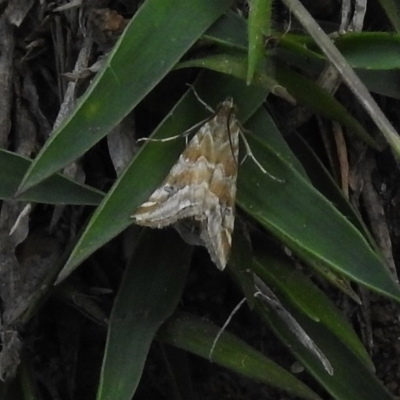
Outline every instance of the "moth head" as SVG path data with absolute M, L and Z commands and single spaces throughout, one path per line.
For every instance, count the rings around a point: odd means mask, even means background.
M 218 105 L 217 110 L 217 114 L 228 117 L 233 116 L 235 115 L 237 111 L 237 107 L 233 102 L 233 98 L 231 97 L 227 97 L 223 102 Z

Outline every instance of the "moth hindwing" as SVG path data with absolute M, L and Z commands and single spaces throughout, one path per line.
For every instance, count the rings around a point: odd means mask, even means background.
M 219 107 L 214 116 L 200 127 L 188 144 L 160 187 L 156 189 L 149 199 L 138 208 L 133 216 L 136 224 L 156 228 L 161 228 L 182 222 L 187 225 L 197 228 L 195 234 L 207 249 L 213 261 L 221 271 L 225 268 L 229 257 L 234 226 L 237 171 L 238 167 L 240 125 L 235 116 L 235 109 L 232 98 L 227 98 Z

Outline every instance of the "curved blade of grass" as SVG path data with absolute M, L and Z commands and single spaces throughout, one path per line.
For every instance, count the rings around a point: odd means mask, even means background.
M 361 399 L 366 400 L 390 400 L 394 399 L 370 370 L 356 355 L 322 324 L 309 319 L 301 312 L 290 306 L 291 305 L 282 298 L 283 305 L 303 328 L 330 362 L 334 372 L 333 376 L 329 375 L 316 357 L 312 356 L 308 350 L 302 345 L 281 319 L 273 310 L 267 310 L 262 306 L 256 305 L 256 309 L 265 320 L 276 335 L 324 388 L 329 392 L 334 399 L 347 400 Z
M 400 60 L 398 56 L 400 49 L 400 35 L 391 33 L 381 32 L 361 32 L 357 33 L 353 32 L 337 38 L 334 43 L 348 63 L 354 68 L 373 70 L 399 69 L 400 65 Z M 372 53 L 374 56 L 370 57 Z
M 174 311 L 180 299 L 186 279 L 187 272 L 191 256 L 191 247 L 182 243 L 180 238 L 174 231 L 147 230 L 142 236 L 130 263 L 124 275 L 111 315 L 105 352 L 98 391 L 97 400 L 130 400 L 134 393 L 140 380 L 149 349 L 157 331 L 161 325 Z M 171 259 L 171 250 L 173 255 Z
M 368 62 L 368 55 L 372 54 L 371 49 L 364 45 L 364 51 L 359 55 L 360 60 L 356 57 L 350 58 L 349 61 L 359 77 L 370 91 L 379 94 L 400 99 L 400 88 L 392 83 L 397 81 L 399 60 L 396 60 L 392 52 L 398 52 L 398 38 L 392 40 L 386 37 L 387 34 L 383 34 L 382 41 L 392 41 L 385 47 L 389 50 L 383 53 L 383 65 L 387 67 L 386 69 L 370 69 L 374 66 L 375 62 Z M 315 51 L 309 49 L 310 44 L 308 39 L 303 36 L 289 34 L 280 38 L 276 50 L 276 59 L 284 64 L 288 64 L 304 71 L 320 74 L 326 64 L 326 58 Z M 358 68 L 357 62 L 361 66 L 366 68 Z M 379 48 L 379 42 L 374 45 Z M 360 53 L 356 48 L 355 53 Z M 366 31 L 361 34 L 367 34 Z M 346 34 L 343 39 L 348 36 Z M 351 52 L 351 47 L 348 51 Z
M 197 67 L 200 68 L 205 68 L 213 71 L 220 72 L 245 81 L 247 72 L 247 60 L 244 56 L 240 56 L 229 54 L 218 54 L 220 55 L 215 55 L 205 58 L 185 61 L 177 65 L 176 69 Z M 260 69 L 254 73 L 252 80 L 252 84 L 262 87 L 272 93 L 287 99 L 290 103 L 295 101 L 278 82 Z
M 400 59 L 397 56 L 400 44 L 400 35 L 386 32 L 350 32 L 335 39 L 334 44 L 352 68 L 356 68 L 372 70 L 386 70 L 399 68 Z M 327 58 L 316 45 L 314 40 L 310 36 L 291 34 L 279 38 L 278 49 L 290 50 L 291 53 L 295 53 L 299 55 L 303 55 L 305 59 L 314 63 L 314 64 L 327 61 Z M 290 62 L 290 57 L 285 59 Z M 374 57 L 370 56 L 374 53 Z
M 98 205 L 104 197 L 104 193 L 86 185 L 80 184 L 64 176 L 58 174 L 53 176 L 39 185 L 27 191 L 20 196 L 18 200 L 38 203 L 62 205 Z M 30 165 L 31 161 L 17 154 L 1 149 L 0 150 L 0 200 L 14 200 L 15 193 L 23 177 Z
M 379 147 L 368 133 L 356 119 L 350 115 L 346 109 L 328 93 L 322 89 L 315 83 L 308 79 L 281 65 L 276 70 L 276 75 L 274 79 L 269 76 L 265 73 L 258 71 L 253 76 L 253 84 L 258 85 L 265 88 L 271 92 L 290 101 L 292 94 L 296 100 L 309 106 L 324 115 L 337 121 L 346 126 L 372 147 L 377 148 Z M 223 54 L 195 60 L 186 61 L 179 64 L 177 68 L 194 67 L 200 67 L 224 73 L 245 80 L 246 78 L 247 65 L 245 57 L 229 54 Z
M 249 3 L 248 32 L 249 43 L 248 48 L 248 57 L 247 84 L 249 85 L 251 82 L 255 73 L 261 65 L 264 58 L 264 35 L 269 36 L 271 33 L 271 16 L 272 0 L 250 0 Z
M 283 0 L 283 2 L 290 10 L 304 27 L 310 34 L 333 65 L 335 66 L 343 80 L 356 97 L 379 128 L 391 147 L 396 157 L 400 159 L 400 139 L 398 134 L 390 122 L 381 110 L 367 89 L 344 58 L 333 44 L 329 38 L 311 16 L 299 0 Z
M 266 357 L 233 335 L 226 332 L 224 332 L 219 339 L 212 355 L 212 361 L 229 369 L 245 376 L 251 379 L 286 391 L 303 399 L 320 399 L 320 397 L 295 377 Z M 206 320 L 186 314 L 180 314 L 171 318 L 160 330 L 157 336 L 162 341 L 190 352 L 205 358 L 209 358 L 209 352 L 218 333 L 219 328 Z
M 339 209 L 341 213 L 347 217 L 354 225 L 370 239 L 371 244 L 375 244 L 365 226 L 362 222 L 359 217 L 341 191 L 317 156 L 300 135 L 292 134 L 284 139 L 271 117 L 265 110 L 260 108 L 247 123 L 246 127 L 265 143 L 281 154 L 281 157 L 285 157 L 287 162 L 291 164 L 305 179 L 313 183 L 313 185 Z M 263 127 L 262 132 L 259 127 Z M 296 158 L 292 155 L 296 153 Z
M 176 0 L 172 3 L 161 0 L 146 0 L 129 24 L 113 50 L 103 70 L 99 73 L 73 113 L 52 135 L 28 170 L 19 188 L 20 193 L 45 179 L 82 155 L 102 138 L 138 104 L 173 67 L 179 59 L 214 21 L 224 13 L 230 4 L 230 0 Z
M 259 249 L 253 263 L 253 269 L 256 274 L 271 287 L 273 287 L 281 294 L 280 299 L 283 295 L 292 305 L 315 321 L 323 325 L 334 334 L 372 371 L 374 371 L 374 366 L 368 354 L 359 339 L 350 325 L 321 290 L 317 287 L 302 273 L 289 265 L 285 261 L 265 252 L 265 250 Z
M 369 241 L 372 247 L 377 250 L 375 242 L 363 223 L 348 201 L 344 198 L 343 194 L 325 168 L 301 137 L 297 135 L 291 135 L 285 138 L 289 142 L 286 143 L 271 118 L 265 110 L 259 109 L 248 122 L 246 126 L 267 144 L 282 155 L 306 180 L 310 179 L 318 190 L 334 204 L 338 209 Z M 318 263 L 311 264 L 318 272 L 323 274 L 329 281 L 350 296 L 358 303 L 359 299 L 349 284 L 342 276 Z M 290 148 L 295 149 L 296 158 L 294 158 L 290 150 L 288 150 L 288 143 L 290 144 Z M 261 133 L 259 127 L 264 127 Z M 300 164 L 299 159 L 301 160 L 302 164 Z M 306 167 L 307 173 L 304 170 Z
M 63 270 L 59 274 L 58 282 L 65 278 L 71 272 L 87 257 L 118 234 L 132 223 L 131 216 L 139 205 L 146 201 L 153 191 L 160 185 L 172 166 L 177 160 L 184 147 L 185 139 L 177 140 L 160 143 L 149 142 L 144 145 L 130 165 L 120 177 L 92 217 Z M 265 98 L 265 90 L 247 87 L 243 82 L 224 76 L 212 74 L 203 74 L 203 78 L 196 84 L 196 89 L 201 97 L 209 104 L 215 106 L 228 96 L 233 97 L 239 108 L 239 119 L 244 122 L 258 108 Z M 197 123 L 210 115 L 198 101 L 193 94 L 191 89 L 167 116 L 154 133 L 153 137 L 159 139 L 180 134 Z

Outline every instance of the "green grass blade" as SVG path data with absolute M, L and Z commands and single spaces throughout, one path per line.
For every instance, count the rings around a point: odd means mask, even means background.
M 400 35 L 391 33 L 381 32 L 361 32 L 357 33 L 353 32 L 345 35 L 336 39 L 334 43 L 349 64 L 354 68 L 373 70 L 381 70 L 398 69 L 400 66 L 400 60 L 398 56 L 400 48 Z M 370 57 L 372 53 L 374 56 Z
M 249 41 L 248 50 L 248 61 L 247 80 L 247 84 L 251 83 L 255 73 L 261 65 L 264 58 L 264 35 L 268 37 L 271 33 L 271 18 L 272 0 L 250 0 L 249 3 L 248 32 Z
M 303 399 L 319 399 L 321 398 L 294 376 L 254 349 L 231 334 L 224 332 L 219 339 L 212 355 L 212 361 L 229 369 L 250 378 L 255 381 L 279 388 Z M 218 333 L 218 327 L 205 320 L 185 314 L 181 314 L 172 318 L 161 328 L 158 337 L 163 341 L 169 344 L 191 352 L 207 359 L 214 340 Z
M 245 56 L 228 54 L 211 55 L 210 57 L 185 61 L 177 65 L 177 69 L 184 68 L 191 68 L 196 67 L 209 69 L 213 71 L 220 72 L 246 81 L 247 67 L 247 60 Z M 274 92 L 279 86 L 278 82 L 273 78 L 261 70 L 256 72 L 255 72 L 252 78 L 252 84 L 262 87 L 269 91 Z
M 62 205 L 98 205 L 102 200 L 105 194 L 97 190 L 86 185 L 80 184 L 64 176 L 58 174 L 51 177 L 39 185 L 27 191 L 20 196 L 18 200 L 38 203 Z M 14 200 L 14 196 L 23 177 L 30 165 L 31 161 L 17 154 L 1 149 L 0 150 L 0 200 Z
M 48 177 L 73 161 L 83 154 L 102 138 L 140 102 L 173 67 L 176 63 L 211 24 L 226 11 L 230 4 L 230 0 L 176 0 L 172 3 L 164 0 L 146 0 L 130 23 L 118 42 L 103 69 L 98 75 L 71 116 L 54 132 L 32 164 L 22 182 L 19 191 L 24 191 Z
M 113 309 L 110 321 L 105 354 L 101 374 L 101 379 L 98 391 L 97 400 L 130 400 L 134 393 L 140 380 L 150 346 L 159 327 L 174 311 L 180 299 L 186 279 L 187 272 L 191 256 L 191 247 L 183 244 L 179 236 L 172 231 L 149 230 L 142 235 L 137 248 L 123 278 Z

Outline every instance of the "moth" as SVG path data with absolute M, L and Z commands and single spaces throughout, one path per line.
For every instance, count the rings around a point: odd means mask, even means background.
M 235 115 L 235 108 L 232 98 L 227 98 L 219 107 L 214 115 L 199 128 L 163 182 L 146 201 L 136 211 L 133 217 L 136 224 L 153 228 L 162 228 L 173 224 L 185 240 L 192 244 L 200 244 L 206 247 L 212 260 L 220 270 L 224 269 L 228 261 L 231 247 L 235 216 L 236 185 L 238 168 L 240 125 Z

